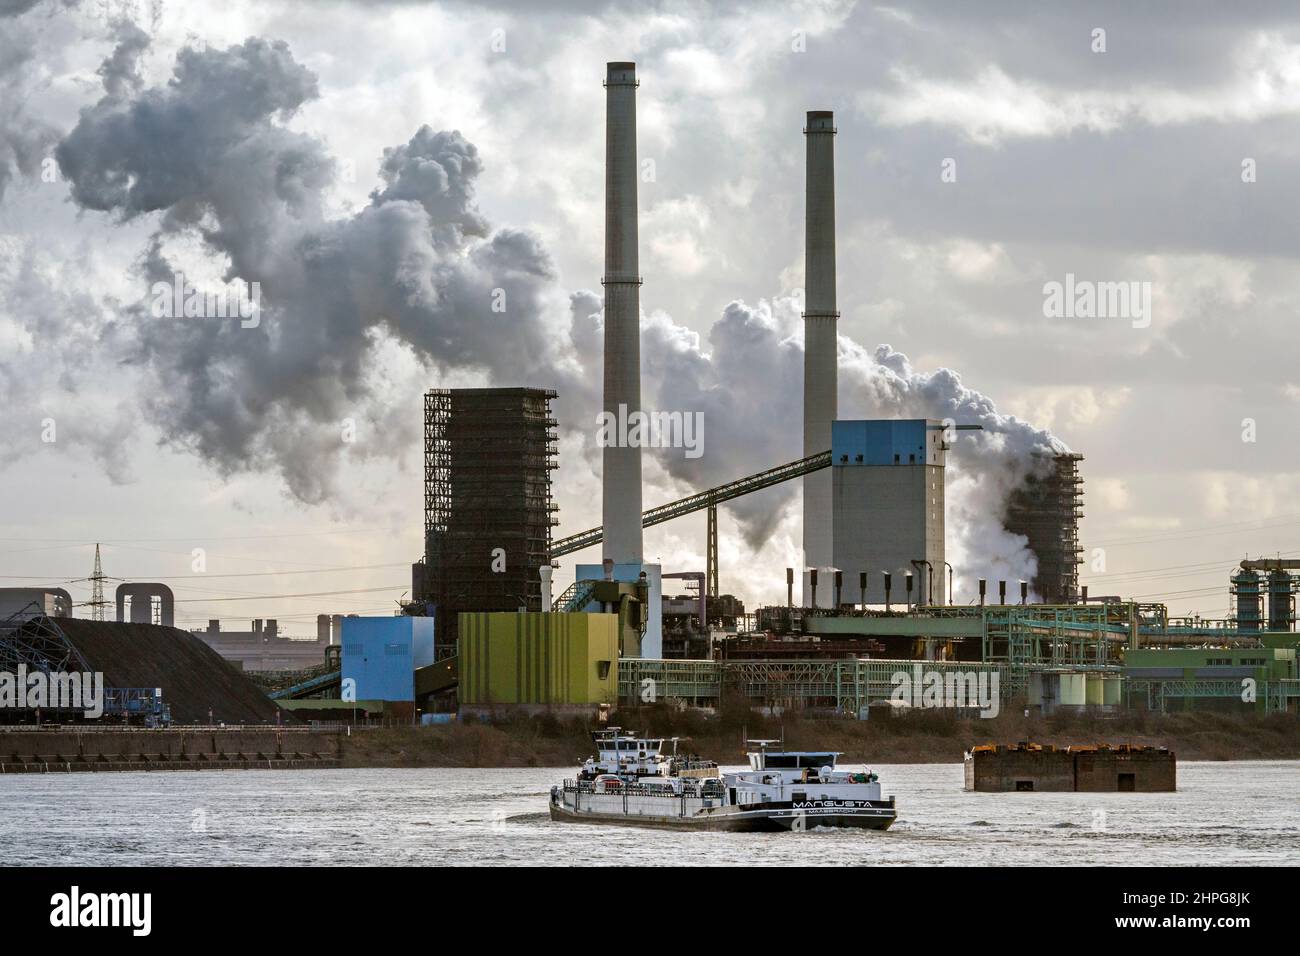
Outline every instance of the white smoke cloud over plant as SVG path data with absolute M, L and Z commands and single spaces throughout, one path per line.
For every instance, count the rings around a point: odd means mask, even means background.
M 196 455 L 220 474 L 273 471 L 299 500 L 318 504 L 336 493 L 340 466 L 348 457 L 393 459 L 421 444 L 414 397 L 387 382 L 396 357 L 428 375 L 423 384 L 527 384 L 555 388 L 560 425 L 581 436 L 587 463 L 598 465 L 594 421 L 600 406 L 601 298 L 591 290 L 565 294 L 548 254 L 536 235 L 488 223 L 474 199 L 484 159 L 460 133 L 423 127 L 376 159 L 378 182 L 363 209 L 331 215 L 326 198 L 340 170 L 322 141 L 292 129 L 295 114 L 320 95 L 316 78 L 284 44 L 255 37 L 225 49 L 181 49 L 168 82 L 146 85 L 139 68 L 149 37 L 137 28 L 118 26 L 115 47 L 99 71 L 105 91 L 57 146 L 58 161 L 79 209 L 120 222 L 148 222 L 153 230 L 139 259 L 140 298 L 96 331 L 97 346 L 142 377 L 142 412 L 166 444 Z M 781 296 L 752 305 L 731 301 L 703 337 L 655 311 L 643 317 L 642 346 L 645 408 L 704 412 L 704 454 L 695 460 L 673 451 L 649 452 L 671 481 L 693 490 L 718 484 L 801 457 L 802 336 L 798 300 Z M 840 417 L 931 417 L 984 426 L 984 431 L 958 433 L 948 463 L 950 550 L 961 579 L 1033 577 L 1033 556 L 1001 524 L 1007 496 L 1024 479 L 1036 452 L 1060 446 L 1049 433 L 998 412 L 990 398 L 965 386 L 952 369 L 921 373 L 887 344 L 872 350 L 840 337 Z M 148 290 L 194 267 L 193 245 L 221 279 L 260 284 L 262 321 L 249 329 L 236 320 L 155 318 L 148 309 Z M 799 484 L 793 482 L 729 503 L 751 549 L 758 550 L 791 515 Z M 339 440 L 344 419 L 362 423 L 354 443 Z
M 125 33 L 101 70 L 106 92 L 58 146 L 57 157 L 78 206 L 128 221 L 151 215 L 158 224 L 141 259 L 142 292 L 175 282 L 183 240 L 198 240 L 207 259 L 224 265 L 223 280 L 259 285 L 262 319 L 254 328 L 235 320 L 155 318 L 143 296 L 115 331 L 114 347 L 150 382 L 144 412 L 168 444 L 194 452 L 219 472 L 277 470 L 294 496 L 312 504 L 333 495 L 341 457 L 391 456 L 396 448 L 419 445 L 418 420 L 387 404 L 380 350 L 396 345 L 427 366 L 431 385 L 448 369 L 474 369 L 497 381 L 544 381 L 554 378 L 552 316 L 563 322 L 564 304 L 549 257 L 534 235 L 490 227 L 475 206 L 473 182 L 483 168 L 477 150 L 457 132 L 419 128 L 407 143 L 385 151 L 378 168 L 382 184 L 355 215 L 330 218 L 324 197 L 338 171 L 323 142 L 288 128 L 297 110 L 320 94 L 314 74 L 295 60 L 287 44 L 254 38 L 227 49 L 181 49 L 170 82 L 145 88 L 135 81 L 134 59 L 145 49 L 137 33 Z M 340 423 L 359 419 L 376 425 L 342 441 Z
M 702 409 L 706 425 L 706 455 L 694 461 L 677 454 L 661 458 L 669 473 L 697 488 L 719 484 L 802 456 L 802 343 L 797 333 L 798 301 L 786 297 L 749 306 L 739 301 L 730 303 L 708 333 L 707 351 L 699 337 L 659 316 L 650 318 L 643 333 L 647 369 L 658 383 L 657 408 Z M 1047 461 L 1043 454 L 1067 449 L 1058 438 L 1015 417 L 999 413 L 992 399 L 964 385 L 958 372 L 944 368 L 928 373 L 915 370 L 904 354 L 884 344 L 870 350 L 841 335 L 839 364 L 840 418 L 932 418 L 983 427 L 980 431 L 954 431 L 947 461 L 947 515 L 951 558 L 958 593 L 973 593 L 975 578 L 1032 580 L 1037 566 L 1023 536 L 1007 532 L 1003 524 L 1008 496 Z M 798 487 L 794 481 L 726 505 L 740 524 L 750 549 L 759 550 L 780 522 Z

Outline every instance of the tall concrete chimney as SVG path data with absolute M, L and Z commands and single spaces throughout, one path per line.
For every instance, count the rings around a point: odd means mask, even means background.
M 806 130 L 806 201 L 805 328 L 803 456 L 811 456 L 831 449 L 832 422 L 837 417 L 837 327 L 834 168 L 834 123 L 831 111 L 808 111 Z M 803 542 L 806 567 L 827 567 L 833 565 L 832 476 L 828 468 L 803 477 Z M 805 575 L 805 607 L 813 600 Z
M 606 173 L 606 235 L 604 285 L 604 358 L 603 407 L 620 425 L 618 434 L 627 437 L 623 425 L 630 414 L 641 409 L 639 350 L 639 294 L 636 123 L 636 89 L 638 84 L 633 62 L 611 62 L 607 64 Z M 603 557 L 619 564 L 639 564 L 643 562 L 641 455 L 640 447 L 618 447 L 608 442 L 602 453 L 603 502 Z

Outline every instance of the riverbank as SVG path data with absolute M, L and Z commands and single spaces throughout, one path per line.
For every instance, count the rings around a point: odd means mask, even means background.
M 920 712 L 865 721 L 834 719 L 765 719 L 748 712 L 708 719 L 699 714 L 654 708 L 638 712 L 619 711 L 618 724 L 667 737 L 689 737 L 680 747 L 726 764 L 742 763 L 746 738 L 784 739 L 790 749 L 825 749 L 843 751 L 846 763 L 957 763 L 970 746 L 981 743 L 1013 743 L 1020 740 L 1063 746 L 1103 743 L 1166 746 L 1182 760 L 1300 759 L 1300 718 L 1284 714 L 1261 717 L 1199 713 L 1166 715 L 1134 713 L 1105 717 L 1055 715 L 1048 719 L 1006 715 L 993 719 L 958 719 L 944 713 Z M 342 767 L 521 767 L 574 765 L 592 752 L 590 732 L 596 725 L 581 721 L 542 717 L 463 722 L 438 726 L 371 729 L 341 739 Z

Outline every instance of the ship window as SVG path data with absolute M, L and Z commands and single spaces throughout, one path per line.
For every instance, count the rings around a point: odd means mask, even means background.
M 765 766 L 769 769 L 797 769 L 798 765 L 798 757 L 794 755 L 772 754 L 765 754 Z
M 799 757 L 799 767 L 816 769 L 824 766 L 834 766 L 834 757 L 830 754 L 814 754 Z

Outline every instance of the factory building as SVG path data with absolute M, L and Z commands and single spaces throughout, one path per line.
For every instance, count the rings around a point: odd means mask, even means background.
M 1029 548 L 1037 558 L 1037 571 L 1029 586 L 1045 604 L 1067 604 L 1077 602 L 1079 593 L 1078 572 L 1082 551 L 1078 537 L 1078 523 L 1082 516 L 1083 480 L 1078 473 L 1078 464 L 1084 457 L 1076 452 L 1053 455 L 1042 474 L 1031 474 L 1008 500 L 1005 527 L 1009 532 L 1026 536 Z
M 430 390 L 425 397 L 425 558 L 413 567 L 413 593 L 421 614 L 434 614 L 441 639 L 453 646 L 460 611 L 542 610 L 540 567 L 549 563 L 551 532 L 557 521 L 551 490 L 556 436 L 550 405 L 557 393 L 536 387 Z
M 190 632 L 227 661 L 248 672 L 280 672 L 301 670 L 322 664 L 325 659 L 325 649 L 330 643 L 328 630 L 323 637 L 319 633 L 315 639 L 290 637 L 281 634 L 277 619 L 252 619 L 248 630 L 223 630 L 220 619 L 210 619 L 206 630 L 195 630 Z
M 603 705 L 611 706 L 617 702 L 619 666 L 619 616 L 613 613 L 551 612 L 543 613 L 463 613 L 460 623 L 458 696 L 463 709 L 490 711 L 498 705 L 519 709 L 590 711 Z
M 891 575 L 890 603 L 943 604 L 945 552 L 944 424 L 936 419 L 839 421 L 833 424 L 831 473 L 834 535 L 833 565 L 848 580 L 849 591 L 841 593 L 841 603 L 863 603 L 859 575 L 866 573 L 865 604 L 885 604 L 885 572 Z M 833 600 L 833 581 L 818 581 L 821 588 Z M 914 588 L 909 598 L 906 588 L 906 577 L 912 573 Z
M 1124 655 L 1124 674 L 1130 706 L 1140 706 L 1155 711 L 1205 710 L 1240 713 L 1294 709 L 1300 696 L 1300 672 L 1297 668 L 1297 649 L 1294 641 L 1290 646 L 1218 647 L 1174 647 L 1130 649 Z
M 18 620 L 39 616 L 72 618 L 73 603 L 69 591 L 60 587 L 13 587 L 0 589 L 0 623 L 11 618 Z
M 341 675 L 343 700 L 415 703 L 415 669 L 433 664 L 435 659 L 435 623 L 433 618 L 408 616 L 366 617 L 353 616 L 343 619 Z

